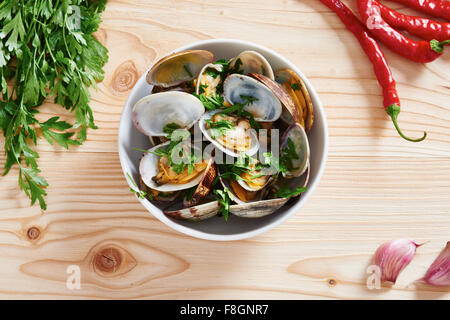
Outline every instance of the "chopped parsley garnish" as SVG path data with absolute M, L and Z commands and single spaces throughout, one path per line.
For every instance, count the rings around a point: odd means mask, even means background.
M 248 118 L 250 125 L 253 129 L 261 129 L 262 127 L 254 118 L 254 116 L 249 112 L 243 109 L 248 105 L 258 100 L 258 99 L 254 97 L 241 95 L 241 98 L 246 101 L 243 103 L 236 103 L 228 107 L 223 109 L 221 112 L 223 114 L 236 114 L 237 116 L 244 117 Z
M 243 74 L 244 71 L 241 69 L 240 68 L 243 64 L 241 59 L 239 57 L 234 64 L 234 65 L 232 69 L 231 71 L 230 69 L 230 73 L 234 73 Z
M 139 189 L 139 188 L 135 182 L 134 180 L 128 172 L 127 175 L 129 179 L 132 183 L 135 188 L 136 189 L 134 189 L 130 187 L 130 191 L 134 193 L 135 195 L 141 199 L 143 199 L 147 196 L 149 196 L 151 199 L 151 195 L 149 195 L 145 192 Z
M 286 166 L 287 170 L 291 171 L 299 169 L 293 166 L 292 160 L 296 160 L 300 159 L 296 151 L 294 142 L 289 138 L 288 138 L 286 147 L 282 149 L 282 153 L 280 157 L 280 163 Z
M 293 83 L 292 85 L 291 83 L 291 88 L 295 91 L 301 90 L 301 86 L 297 83 Z
M 206 89 L 208 88 L 208 85 L 204 84 L 200 84 L 199 87 L 199 94 L 201 95 L 206 93 Z
M 273 156 L 271 152 L 267 152 L 263 154 L 264 158 L 264 164 L 261 166 L 271 167 L 278 172 L 275 173 L 277 174 L 281 173 L 284 177 L 288 171 L 297 170 L 299 168 L 294 167 L 292 161 L 294 160 L 298 160 L 299 158 L 298 154 L 296 153 L 295 146 L 294 142 L 288 137 L 288 142 L 286 147 L 282 149 L 281 155 L 280 155 L 279 159 Z
M 215 192 L 216 198 L 220 205 L 220 209 L 219 214 L 223 216 L 226 222 L 228 220 L 230 207 L 230 200 L 234 201 L 235 198 L 231 191 L 228 188 L 224 187 L 224 190 L 217 189 L 213 191 Z
M 215 122 L 210 119 L 205 120 L 205 122 L 209 125 L 210 129 L 210 134 L 213 139 L 226 135 L 227 130 L 234 130 L 235 128 L 232 122 L 231 122 L 227 120 L 222 120 Z
M 230 180 L 236 180 L 234 181 L 240 180 L 248 182 L 251 182 L 251 180 L 248 180 L 241 177 L 242 174 L 246 172 L 250 173 L 252 170 L 251 165 L 256 161 L 248 155 L 244 153 L 240 153 L 236 161 L 232 164 L 223 164 L 219 165 L 220 172 L 222 172 L 221 175 L 216 177 L 215 185 L 219 178 L 224 178 Z
M 190 132 L 185 129 L 174 129 L 170 135 L 170 141 L 168 146 L 161 147 L 153 150 L 153 151 L 134 148 L 135 150 L 139 151 L 153 154 L 162 157 L 168 157 L 168 166 L 178 174 L 183 173 L 187 166 L 189 175 L 195 168 L 195 164 L 200 160 L 196 156 L 193 148 L 191 147 L 190 156 L 185 147 L 187 146 L 183 142 L 190 138 Z M 177 134 L 174 138 L 174 131 Z M 174 160 L 175 156 L 179 159 Z
M 205 95 L 204 93 L 199 95 L 195 94 L 193 95 L 195 96 L 201 101 L 204 106 L 206 110 L 212 111 L 223 107 L 224 102 L 224 98 L 220 95 L 218 94 L 212 93 L 209 95 Z
M 229 67 L 231 60 L 230 58 L 230 60 L 224 59 L 219 59 L 212 64 L 221 65 L 225 68 L 224 69 Z
M 306 191 L 308 189 L 304 187 L 301 187 L 293 189 L 289 188 L 286 184 L 283 184 L 280 188 L 275 194 L 276 197 L 283 198 L 288 198 L 292 197 L 297 196 Z
M 220 74 L 220 72 L 213 68 L 207 68 L 205 72 L 208 75 L 214 78 L 215 80 Z
M 173 132 L 174 131 L 181 128 L 178 124 L 174 123 L 169 123 L 163 127 L 163 132 L 168 134 L 168 139 L 171 139 L 171 136 Z

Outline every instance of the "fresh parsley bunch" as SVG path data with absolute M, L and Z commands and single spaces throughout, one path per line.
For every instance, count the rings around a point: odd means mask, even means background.
M 0 4 L 0 126 L 5 138 L 4 150 L 6 158 L 4 175 L 8 173 L 12 166 L 17 164 L 19 168 L 19 186 L 30 198 L 33 205 L 38 199 L 41 209 L 47 209 L 44 197 L 46 193 L 45 189 L 48 184 L 41 176 L 36 160 L 40 156 L 31 146 L 36 145 L 38 137 L 43 136 L 51 145 L 55 142 L 67 149 L 69 145 L 78 145 L 85 141 L 87 128 L 95 129 L 93 114 L 89 105 L 90 95 L 88 89 L 91 85 L 96 87 L 96 81 L 101 81 L 104 76 L 103 67 L 108 60 L 107 49 L 92 35 L 98 28 L 107 0 L 90 1 L 86 0 L 2 0 Z M 57 115 L 41 123 L 35 116 L 39 106 L 50 96 L 58 104 L 75 113 L 75 121 L 73 125 L 60 120 Z

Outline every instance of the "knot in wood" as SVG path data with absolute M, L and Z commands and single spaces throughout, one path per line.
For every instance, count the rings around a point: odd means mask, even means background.
M 30 227 L 27 231 L 27 235 L 28 239 L 33 240 L 34 240 L 38 239 L 40 235 L 40 231 L 39 228 L 35 227 Z
M 327 280 L 329 286 L 332 287 L 334 287 L 337 283 L 337 281 L 335 279 L 331 278 L 329 280 L 328 278 L 328 282 Z
M 121 252 L 115 248 L 105 248 L 100 251 L 94 255 L 93 264 L 94 264 L 94 268 L 104 273 L 113 273 L 117 271 L 122 263 L 123 259 Z
M 133 88 L 139 76 L 134 63 L 130 60 L 127 60 L 120 65 L 116 70 L 113 76 L 111 87 L 111 91 L 115 94 L 120 94 L 128 91 Z

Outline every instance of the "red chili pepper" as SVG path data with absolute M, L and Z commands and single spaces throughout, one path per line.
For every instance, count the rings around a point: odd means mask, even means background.
M 392 0 L 394 1 L 416 9 L 416 10 L 424 12 L 434 16 L 450 20 L 450 2 L 445 0 Z
M 372 37 L 367 29 L 358 19 L 348 7 L 339 0 L 319 0 L 336 13 L 340 20 L 344 23 L 348 30 L 352 32 L 359 42 L 362 48 L 372 63 L 376 77 L 383 90 L 384 106 L 387 114 L 390 116 L 399 135 L 408 141 L 417 142 L 424 140 L 427 134 L 425 132 L 423 137 L 416 139 L 409 138 L 404 135 L 398 125 L 397 118 L 400 112 L 400 102 L 396 88 L 396 83 L 383 53 L 376 40 Z
M 442 23 L 429 19 L 421 17 L 405 15 L 385 6 L 378 2 L 378 5 L 381 11 L 382 18 L 391 26 L 399 30 L 407 30 L 409 33 L 430 41 L 435 39 L 439 41 L 445 41 L 450 39 L 450 23 Z
M 444 45 L 448 43 L 446 42 L 441 43 L 438 41 L 414 41 L 406 37 L 385 22 L 381 15 L 381 10 L 378 4 L 377 0 L 358 0 L 358 8 L 361 16 L 366 25 L 374 36 L 395 52 L 413 61 L 421 63 L 425 63 L 433 61 L 439 57 L 442 54 Z

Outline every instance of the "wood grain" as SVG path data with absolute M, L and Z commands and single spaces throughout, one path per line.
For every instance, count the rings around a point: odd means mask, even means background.
M 171 299 L 250 298 L 255 299 L 350 298 L 450 299 L 450 289 L 429 287 L 417 282 L 449 239 L 450 231 L 450 78 L 448 74 L 450 55 L 447 51 L 440 60 L 426 65 L 406 61 L 386 49 L 386 54 L 396 78 L 403 107 L 399 120 L 404 131 L 411 136 L 418 136 L 427 129 L 429 136 L 425 142 L 415 144 L 400 140 L 382 108 L 382 95 L 369 62 L 355 40 L 333 13 L 316 0 L 229 0 L 225 1 L 179 0 L 110 0 L 97 36 L 109 49 L 110 60 L 106 66 L 106 78 L 93 93 L 92 105 L 99 130 L 89 130 L 88 141 L 82 146 L 65 151 L 57 149 L 40 140 L 37 150 L 42 154 L 39 163 L 50 184 L 48 191 L 48 210 L 44 213 L 36 206 L 32 207 L 17 186 L 17 170 L 0 179 L 0 298 L 19 298 L 139 298 Z M 330 132 L 329 158 L 323 179 L 308 203 L 286 223 L 263 235 L 244 241 L 217 243 L 190 238 L 173 231 L 154 218 L 140 205 L 129 191 L 121 171 L 117 151 L 117 130 L 123 104 L 136 81 L 154 61 L 177 47 L 198 40 L 222 37 L 254 41 L 275 50 L 295 63 L 311 81 L 319 93 L 326 110 Z M 394 287 L 383 286 L 380 291 L 366 289 L 366 269 L 377 246 L 386 240 L 407 236 L 425 245 L 419 248 L 417 256 L 402 274 Z M 66 267 L 73 264 L 78 265 L 83 273 L 81 290 L 66 289 Z M 45 119 L 57 112 L 70 121 L 73 117 L 49 100 L 41 109 L 40 118 Z M 403 13 L 413 13 L 408 9 L 386 2 Z M 354 1 L 344 1 L 354 8 Z M 6 160 L 1 154 L 0 165 Z

